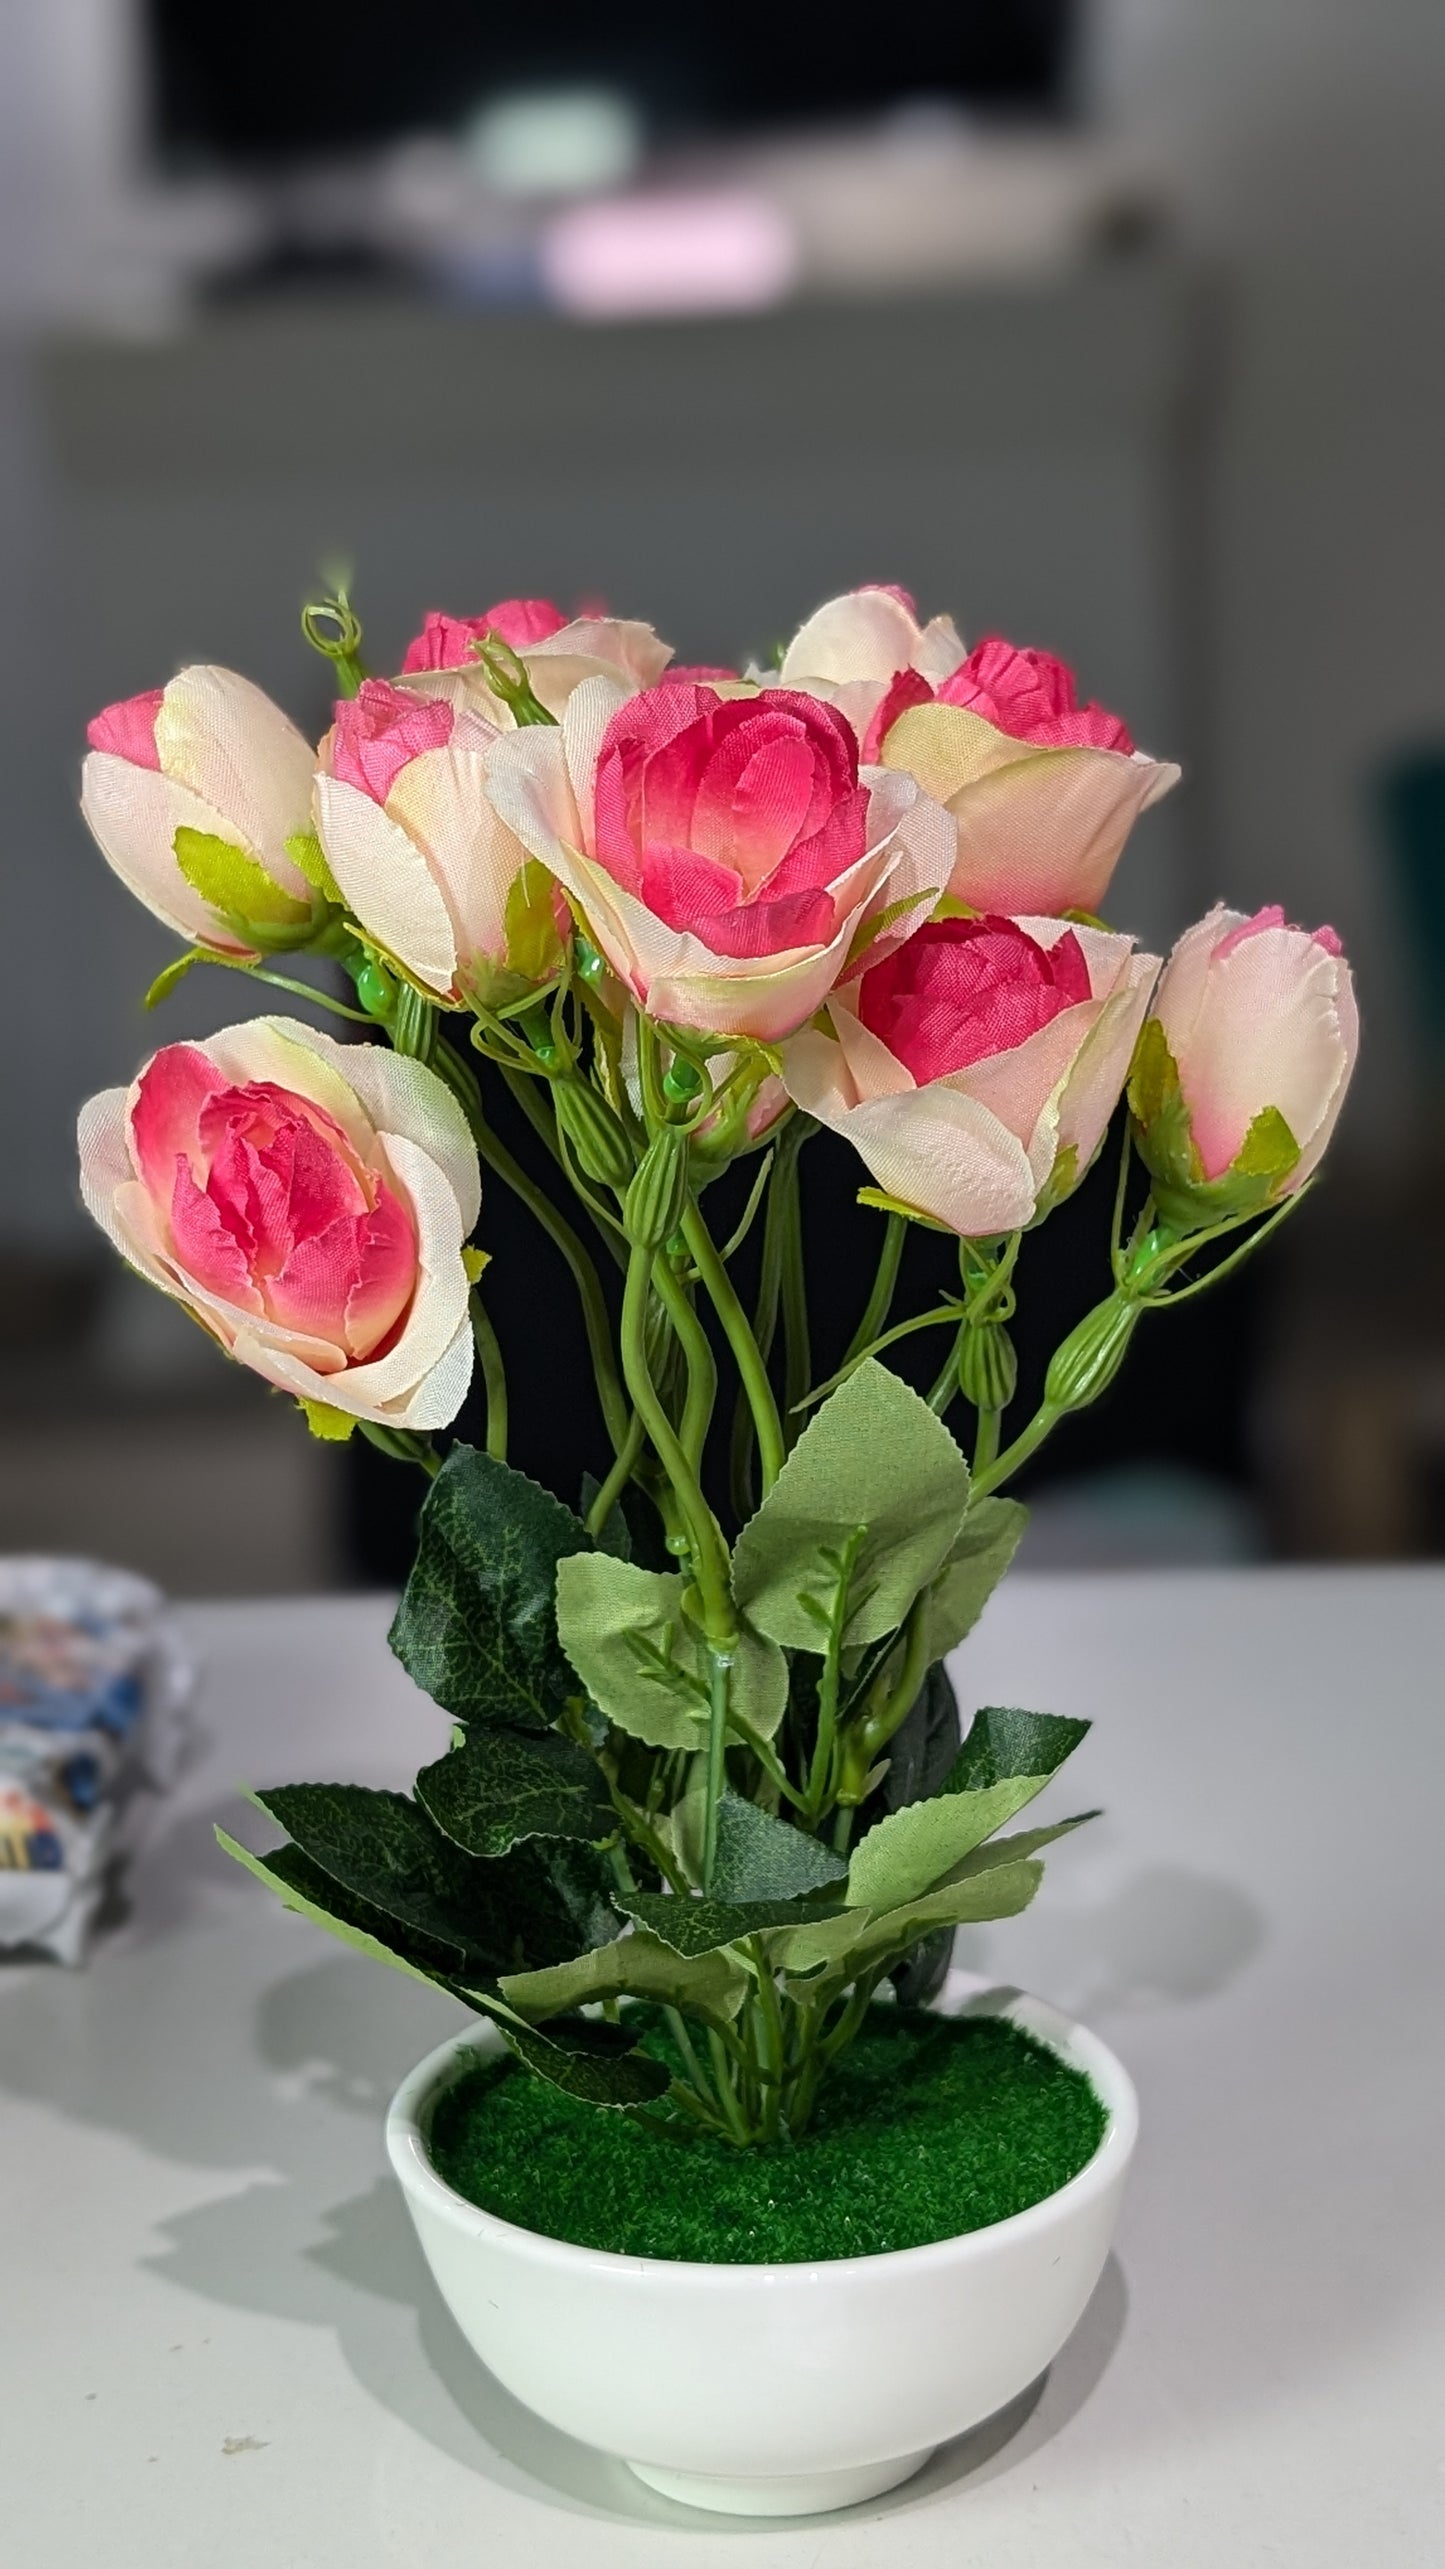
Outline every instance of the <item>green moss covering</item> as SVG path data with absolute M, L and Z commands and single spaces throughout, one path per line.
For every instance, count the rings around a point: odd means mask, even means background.
M 1082 2169 L 1100 2143 L 1108 2116 L 1086 2077 L 1006 2021 L 994 2017 L 950 2018 L 880 2006 L 828 2077 L 808 2131 L 796 2142 L 742 2151 L 708 2136 L 676 2144 L 621 2112 L 599 2111 L 570 2099 L 508 2061 L 487 2060 L 463 2075 L 438 2102 L 431 2128 L 432 2161 L 446 2182 L 474 2204 L 533 2232 L 623 2254 L 709 2263 L 792 2263 L 906 2249 L 966 2233 L 1018 2213 L 1056 2190 Z M 646 2042 L 666 2057 L 667 2042 L 652 2028 Z

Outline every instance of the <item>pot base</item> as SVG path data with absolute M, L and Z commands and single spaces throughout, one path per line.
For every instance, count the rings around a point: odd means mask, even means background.
M 929 2448 L 877 2463 L 814 2473 L 732 2478 L 719 2475 L 671 2471 L 633 2462 L 628 2465 L 638 2479 L 660 2494 L 694 2508 L 733 2515 L 769 2517 L 797 2516 L 833 2511 L 882 2494 L 904 2482 L 923 2467 L 937 2447 Z

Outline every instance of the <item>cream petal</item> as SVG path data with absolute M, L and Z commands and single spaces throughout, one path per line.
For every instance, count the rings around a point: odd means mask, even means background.
M 337 883 L 357 920 L 383 950 L 440 997 L 454 996 L 458 959 L 453 919 L 422 851 L 399 822 L 360 789 L 324 773 L 315 776 L 315 815 L 318 834 Z
M 229 818 L 223 833 L 257 856 L 280 887 L 302 901 L 310 897 L 310 886 L 285 852 L 284 840 L 308 828 L 315 754 L 288 717 L 252 682 L 227 669 L 202 665 L 184 669 L 165 689 L 156 724 L 156 746 L 163 771 Z
M 235 834 L 225 817 L 172 778 L 103 752 L 91 752 L 82 764 L 81 812 L 108 863 L 123 883 L 164 924 L 184 938 L 232 955 L 250 953 L 182 874 L 174 856 L 174 834 L 179 826 L 234 840 Z
M 975 1062 L 947 1077 L 945 1085 L 986 1105 L 1032 1155 L 1038 1128 L 1054 1105 L 1082 1049 L 1098 1023 L 1102 1003 L 1091 1000 L 1066 1008 L 1018 1045 Z M 1051 1146 L 1037 1175 L 1041 1184 L 1052 1164 L 1053 1153 Z
M 851 1102 L 911 1091 L 918 1085 L 904 1063 L 861 1021 L 850 993 L 835 993 L 828 1010 L 853 1094 Z M 828 1040 L 820 1035 L 797 1038 L 799 1042 Z
M 1211 964 L 1207 987 L 1178 1070 L 1197 1135 L 1210 1170 L 1228 1145 L 1237 1151 L 1256 1115 L 1271 1105 L 1280 1112 L 1303 1151 L 1337 1112 L 1350 1064 L 1337 1003 L 1342 968 L 1339 960 L 1302 931 L 1283 927 L 1258 930 Z
M 949 804 L 956 826 L 956 853 L 950 888 L 954 895 L 978 907 L 1011 915 L 1100 908 L 1134 819 L 1178 779 L 1178 768 L 1135 761 L 1112 751 L 1048 750 L 999 768 L 959 791 Z
M 1038 1187 L 1021 1143 L 977 1100 L 941 1084 L 853 1104 L 846 1093 L 851 1086 L 839 1045 L 810 1028 L 785 1047 L 783 1076 L 794 1101 L 853 1145 L 879 1187 L 967 1237 L 983 1237 L 1021 1227 L 1033 1214 Z
M 1245 923 L 1245 915 L 1217 903 L 1207 916 L 1186 930 L 1174 946 L 1159 982 L 1154 1009 L 1176 1062 L 1190 1044 L 1208 983 L 1210 960 L 1218 943 Z
M 1065 1081 L 1058 1108 L 1058 1140 L 1060 1148 L 1072 1147 L 1077 1155 L 1077 1175 L 1081 1177 L 1099 1149 L 1122 1092 L 1160 962 L 1155 956 L 1141 955 L 1132 958 L 1129 974 L 1107 998 Z
M 527 851 L 499 816 L 486 795 L 488 752 L 453 742 L 448 748 L 426 753 L 411 762 L 399 775 L 387 806 L 425 856 L 451 916 L 460 971 L 501 962 L 505 958 L 507 897 L 527 858 Z
M 637 690 L 615 679 L 600 677 L 584 681 L 569 698 L 560 726 L 566 767 L 574 798 L 582 844 L 589 845 L 593 837 L 595 772 L 602 741 L 611 720 Z
M 843 684 L 863 680 L 886 683 L 896 672 L 911 665 L 921 634 L 915 619 L 895 596 L 882 589 L 853 591 L 827 602 L 800 626 L 783 657 L 778 674 L 782 685 L 806 687 L 811 679 Z

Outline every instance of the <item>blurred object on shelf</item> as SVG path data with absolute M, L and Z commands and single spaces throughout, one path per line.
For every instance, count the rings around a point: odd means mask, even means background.
M 776 205 L 761 193 L 694 191 L 670 195 L 660 192 L 582 204 L 554 215 L 542 237 L 540 273 L 550 301 L 563 311 L 592 320 L 762 309 L 784 299 L 798 281 L 798 251 L 792 228 Z
M 185 1751 L 195 1672 L 191 1658 L 152 1583 L 93 1561 L 31 1555 L 0 1557 L 0 1950 L 78 1963 L 113 1884 L 116 1865 L 141 1840 L 148 1803 L 172 1783 Z
M 1384 767 L 1378 785 L 1378 808 L 1384 827 L 1404 981 L 1414 1012 L 1414 1034 L 1420 1072 L 1429 1089 L 1438 1140 L 1445 1121 L 1445 987 L 1437 963 L 1445 944 L 1445 744 L 1424 743 L 1401 754 Z
M 344 1584 L 337 1455 L 298 1432 L 293 1407 L 239 1368 L 221 1363 L 211 1341 L 170 1302 L 123 1269 L 110 1276 L 87 1260 L 51 1261 L 0 1256 L 0 1548 L 121 1554 L 172 1593 L 208 1596 L 297 1593 Z
M 1141 1462 L 1063 1477 L 1030 1498 L 1030 1517 L 1017 1565 L 1028 1572 L 1098 1571 L 1219 1567 L 1262 1559 L 1266 1551 L 1258 1510 L 1244 1491 L 1212 1475 L 1178 1464 Z
M 645 133 L 637 108 L 626 92 L 609 86 L 570 89 L 553 87 L 503 93 L 486 101 L 463 132 L 462 151 L 477 179 L 493 196 L 522 198 L 573 195 L 623 187 L 635 177 L 644 156 Z

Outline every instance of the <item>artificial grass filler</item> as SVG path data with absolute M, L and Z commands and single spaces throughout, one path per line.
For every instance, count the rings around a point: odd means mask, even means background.
M 624 2114 L 582 2105 L 506 2060 L 487 2060 L 463 2075 L 438 2102 L 430 2131 L 431 2157 L 441 2177 L 469 2201 L 518 2226 L 575 2244 L 652 2258 L 713 2263 L 791 2263 L 907 2249 L 976 2230 L 1027 2209 L 1077 2175 L 1099 2145 L 1108 2118 L 1088 2079 L 1006 2020 L 879 2007 L 831 2073 L 801 2140 L 742 2150 L 708 2136 L 675 2144 Z M 653 2028 L 645 2042 L 666 2058 L 668 2042 Z

